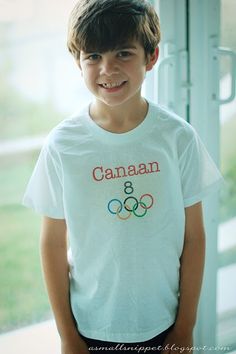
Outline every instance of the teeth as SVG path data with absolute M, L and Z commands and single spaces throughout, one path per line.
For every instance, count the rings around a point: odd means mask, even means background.
M 121 83 L 103 83 L 102 86 L 106 88 L 112 88 L 122 86 L 120 85 L 124 82 L 119 82 Z

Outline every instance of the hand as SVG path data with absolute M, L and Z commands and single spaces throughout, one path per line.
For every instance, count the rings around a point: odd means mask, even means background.
M 61 354 L 88 354 L 90 353 L 88 349 L 87 345 L 82 338 L 78 335 L 78 336 L 70 340 L 61 342 Z
M 162 354 L 171 354 L 173 353 L 178 354 L 176 353 L 185 354 L 189 354 L 193 353 L 193 338 L 192 331 L 184 331 L 174 327 L 173 328 L 168 334 L 162 346 L 163 347 Z

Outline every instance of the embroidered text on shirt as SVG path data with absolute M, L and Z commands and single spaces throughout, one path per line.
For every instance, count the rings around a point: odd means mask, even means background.
M 130 165 L 127 167 L 120 166 L 112 168 L 105 168 L 102 166 L 98 166 L 94 168 L 92 173 L 94 181 L 101 181 L 105 179 L 110 180 L 110 179 L 123 178 L 146 174 L 152 173 L 156 173 L 160 172 L 159 166 L 159 162 L 150 162 L 146 164 L 145 163 L 141 163 L 137 165 Z

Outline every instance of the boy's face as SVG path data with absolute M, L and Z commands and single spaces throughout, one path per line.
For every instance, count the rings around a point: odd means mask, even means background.
M 88 53 L 81 51 L 80 54 L 79 66 L 81 70 L 86 86 L 95 97 L 107 105 L 112 106 L 120 105 L 132 98 L 141 96 L 141 88 L 146 72 L 152 69 L 158 58 L 158 49 L 156 49 L 155 53 L 147 57 L 146 59 L 143 47 L 136 41 L 132 41 L 121 48 L 103 53 L 96 52 Z

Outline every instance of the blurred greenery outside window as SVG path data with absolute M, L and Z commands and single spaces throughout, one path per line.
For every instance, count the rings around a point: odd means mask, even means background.
M 0 285 L 0 333 L 51 318 L 51 313 L 41 273 L 39 251 L 39 231 L 41 218 L 32 211 L 21 206 L 21 202 L 24 191 L 38 156 L 42 144 L 45 137 L 52 128 L 62 120 L 79 109 L 78 100 L 84 104 L 89 101 L 90 97 L 84 88 L 78 69 L 66 47 L 66 29 L 68 15 L 75 1 L 73 0 L 57 3 L 53 0 L 50 6 L 47 1 L 39 3 L 33 0 L 24 0 L 28 7 L 22 7 L 22 3 L 18 1 L 0 5 L 0 150 Z
M 219 250 L 218 264 L 219 268 L 217 278 L 218 285 L 217 294 L 217 311 L 218 317 L 217 342 L 223 345 L 231 345 L 234 350 L 236 349 L 236 342 L 235 338 L 236 328 L 236 291 L 235 282 L 231 280 L 236 278 L 236 236 L 235 232 L 236 228 L 236 148 L 235 140 L 236 124 L 236 99 L 230 103 L 226 104 L 220 107 L 220 120 L 221 124 L 220 139 L 220 152 L 221 170 L 226 182 L 226 188 L 221 192 L 220 215 L 220 221 L 218 243 L 218 252 Z M 221 39 L 220 43 L 221 47 L 229 48 L 236 53 L 236 35 L 235 37 L 236 25 L 235 19 L 232 14 L 236 12 L 236 2 L 233 0 L 221 0 Z M 236 77 L 230 75 L 232 67 L 232 62 L 226 57 L 222 57 L 220 61 L 220 86 L 221 98 L 227 98 L 230 92 L 231 80 L 236 80 Z

